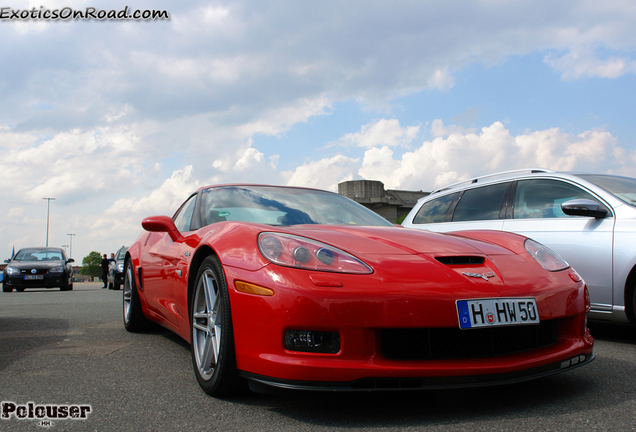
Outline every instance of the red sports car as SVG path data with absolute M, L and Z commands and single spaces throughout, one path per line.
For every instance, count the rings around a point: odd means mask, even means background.
M 585 322 L 590 306 L 586 285 L 577 272 L 547 247 L 519 235 L 493 231 L 479 231 L 445 234 L 398 228 L 366 208 L 338 194 L 315 189 L 250 185 L 226 185 L 201 188 L 189 197 L 172 217 L 152 216 L 141 222 L 145 230 L 126 253 L 123 304 L 124 326 L 130 331 L 142 331 L 151 321 L 172 330 L 190 343 L 195 374 L 203 391 L 216 396 L 232 393 L 248 383 L 254 388 L 269 386 L 298 389 L 331 390 L 421 389 L 512 383 L 572 369 L 593 361 L 593 341 Z

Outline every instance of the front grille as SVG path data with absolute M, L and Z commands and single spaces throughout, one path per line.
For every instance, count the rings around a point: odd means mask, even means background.
M 382 354 L 385 358 L 395 360 L 430 360 L 461 359 L 490 357 L 526 351 L 548 346 L 557 342 L 558 336 L 558 320 L 548 320 L 536 325 L 523 325 L 503 327 L 491 327 L 479 329 L 462 330 L 458 328 L 393 329 L 382 329 L 381 334 L 381 344 Z
M 36 269 L 36 273 L 32 273 L 32 269 L 21 269 L 21 274 L 25 275 L 38 274 L 38 275 L 45 274 L 48 272 L 48 269 L 44 268 L 46 269 Z

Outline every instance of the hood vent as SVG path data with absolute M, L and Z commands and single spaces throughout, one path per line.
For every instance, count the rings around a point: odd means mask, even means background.
M 485 257 L 475 256 L 450 256 L 446 257 L 435 257 L 436 260 L 443 264 L 448 265 L 476 265 L 483 264 L 485 260 Z

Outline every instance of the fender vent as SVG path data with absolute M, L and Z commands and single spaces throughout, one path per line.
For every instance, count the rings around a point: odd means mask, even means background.
M 447 265 L 474 265 L 483 264 L 485 260 L 485 257 L 475 256 L 451 256 L 447 257 L 435 257 L 436 260 L 441 263 Z

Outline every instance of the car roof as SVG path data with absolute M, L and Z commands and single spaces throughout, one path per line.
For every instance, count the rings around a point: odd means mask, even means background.
M 491 184 L 506 181 L 524 178 L 541 177 L 548 177 L 566 179 L 586 186 L 592 189 L 600 188 L 583 176 L 592 175 L 612 177 L 622 177 L 617 175 L 607 174 L 597 174 L 585 172 L 567 171 L 556 171 L 540 168 L 526 168 L 495 173 L 477 177 L 457 182 L 435 190 L 425 197 L 421 198 L 417 201 L 427 201 L 434 196 L 437 196 L 443 192 L 461 191 L 469 188 L 474 185 L 483 184 Z
M 247 183 L 231 183 L 229 184 L 220 184 L 203 186 L 197 189 L 196 192 L 203 190 L 212 188 L 235 187 L 262 187 L 284 189 L 292 189 L 309 190 L 336 194 L 333 192 L 321 189 L 305 187 L 294 186 L 274 185 L 263 184 Z

